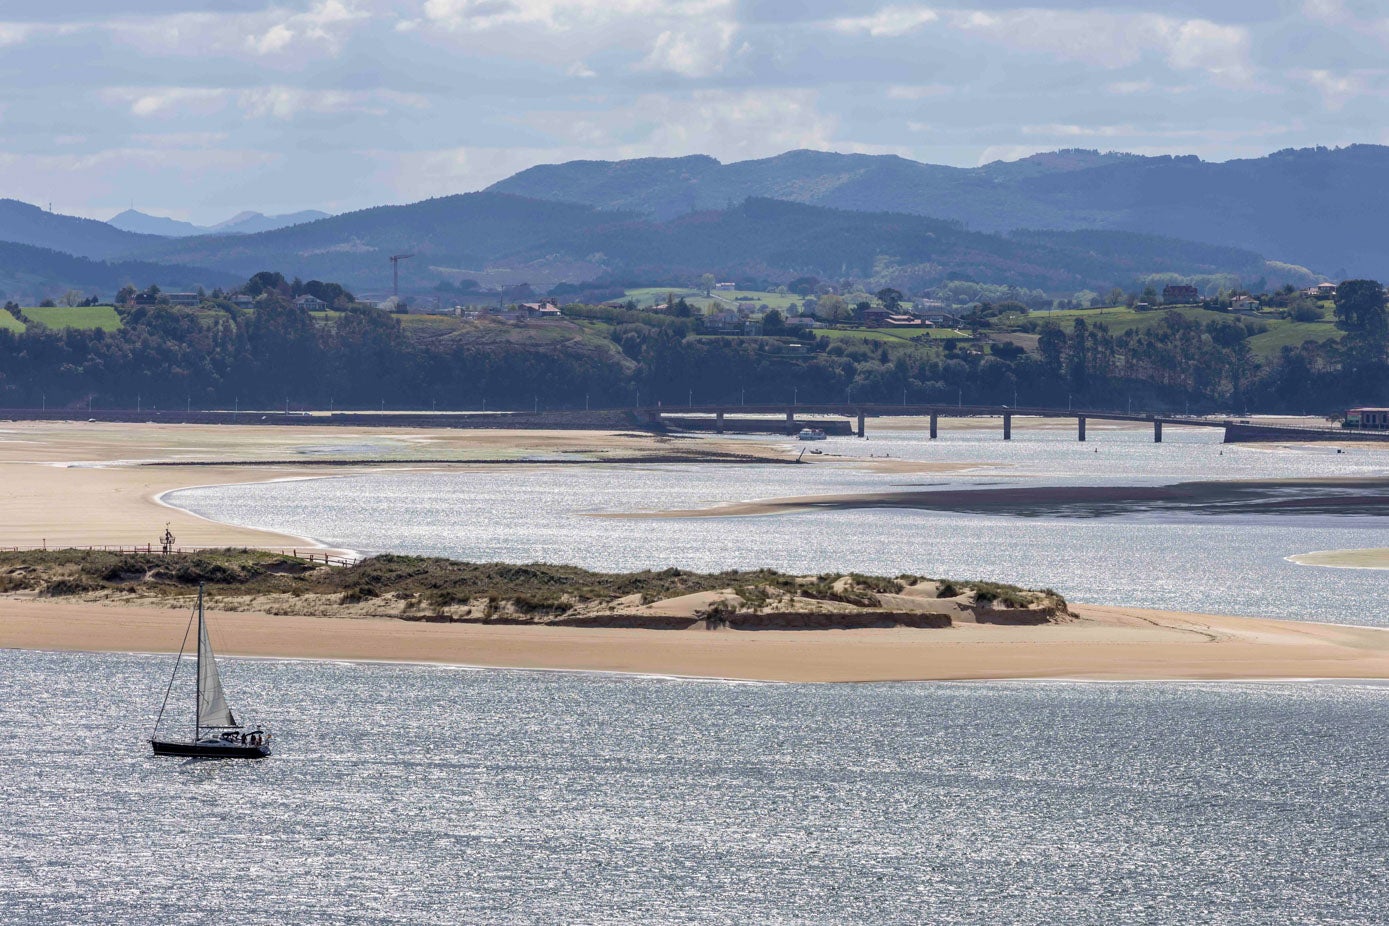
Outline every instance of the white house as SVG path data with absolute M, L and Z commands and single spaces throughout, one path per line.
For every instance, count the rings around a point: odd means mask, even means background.
M 311 312 L 322 311 L 328 307 L 326 302 L 316 297 L 309 294 L 304 294 L 294 299 L 295 306 Z
M 166 293 L 162 295 L 167 301 L 169 305 L 178 306 L 195 307 L 199 305 L 202 301 L 197 293 Z

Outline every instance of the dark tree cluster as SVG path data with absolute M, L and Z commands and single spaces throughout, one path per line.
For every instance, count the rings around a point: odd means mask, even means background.
M 1040 325 L 1031 351 L 1009 342 L 931 342 L 918 350 L 893 350 L 871 339 L 830 340 L 799 329 L 793 335 L 780 313 L 766 313 L 762 337 L 709 337 L 678 305 L 666 314 L 618 308 L 570 306 L 568 313 L 602 324 L 602 336 L 539 337 L 491 323 L 435 337 L 409 336 L 395 315 L 348 303 L 337 314 L 315 316 L 295 306 L 289 294 L 307 288 L 274 275 L 257 275 L 248 285 L 261 291 L 255 310 L 187 310 L 154 304 L 125 310 L 121 330 L 50 329 L 31 323 L 23 333 L 0 328 L 0 407 L 59 406 L 133 407 L 138 399 L 147 407 L 312 407 L 505 408 L 611 406 L 653 402 L 800 402 L 974 403 L 1117 408 L 1214 410 L 1331 411 L 1351 405 L 1389 403 L 1388 331 L 1383 288 L 1371 280 L 1342 283 L 1336 307 L 1344 338 L 1285 347 L 1277 356 L 1260 358 L 1248 344 L 1263 323 L 1235 318 L 1204 322 L 1166 311 L 1154 325 L 1114 334 L 1102 324 Z

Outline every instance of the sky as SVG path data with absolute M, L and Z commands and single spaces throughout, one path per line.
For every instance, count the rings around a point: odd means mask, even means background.
M 966 167 L 1064 147 L 1196 155 L 1211 160 L 1258 156 L 1281 148 L 1389 142 L 1389 4 L 1381 0 L 1144 0 L 1101 4 L 1064 0 L 960 0 L 959 5 L 866 0 L 221 0 L 5 0 L 0 6 L 0 195 L 102 220 L 128 207 L 208 224 L 247 208 L 274 214 L 312 207 L 334 212 L 476 190 L 536 163 L 707 153 L 727 163 L 802 148 L 896 155 Z

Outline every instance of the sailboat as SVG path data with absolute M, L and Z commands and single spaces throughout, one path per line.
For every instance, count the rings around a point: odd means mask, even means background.
M 200 758 L 262 758 L 270 755 L 271 733 L 261 728 L 248 729 L 237 721 L 225 698 L 215 657 L 210 643 L 204 611 L 204 590 L 200 583 L 196 609 L 197 633 L 197 648 L 194 722 L 191 739 L 160 738 L 159 729 L 181 664 L 188 637 L 187 629 L 150 741 L 154 754 Z

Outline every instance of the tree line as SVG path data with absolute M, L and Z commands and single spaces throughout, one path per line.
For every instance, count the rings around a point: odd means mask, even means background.
M 51 329 L 32 323 L 23 331 L 0 330 L 0 407 L 152 407 L 179 408 L 284 407 L 509 408 L 618 407 L 641 403 L 831 402 L 1008 404 L 1161 410 L 1332 411 L 1356 404 L 1389 404 L 1388 332 L 1384 288 L 1374 281 L 1346 281 L 1338 291 L 1336 311 L 1344 338 L 1285 347 L 1276 357 L 1259 358 L 1248 343 L 1258 324 L 1235 318 L 1203 323 L 1171 311 L 1148 328 L 1117 333 L 1079 318 L 1068 327 L 1042 323 L 1034 351 L 1006 343 L 932 342 L 916 350 L 895 350 L 869 339 L 714 337 L 698 334 L 697 319 L 621 309 L 570 309 L 604 323 L 605 334 L 564 339 L 413 337 L 394 315 L 339 300 L 340 312 L 318 318 L 292 304 L 293 285 L 270 279 L 251 313 L 224 302 L 218 311 L 192 311 L 155 304 L 124 311 L 120 330 Z

